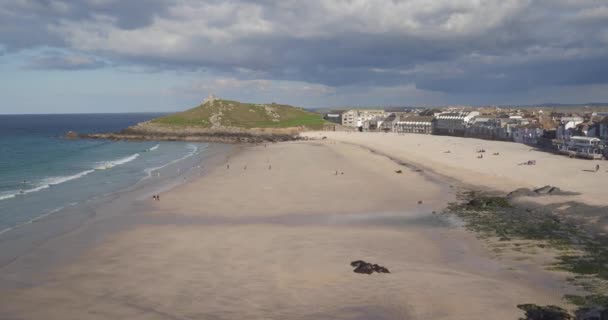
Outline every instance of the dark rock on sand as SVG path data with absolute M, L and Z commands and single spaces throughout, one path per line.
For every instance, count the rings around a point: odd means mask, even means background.
M 549 194 L 552 193 L 556 188 L 558 192 L 559 190 L 559 188 L 552 187 L 552 186 L 547 185 L 545 186 L 534 190 L 534 192 L 541 195 L 545 194 Z
M 375 272 L 382 273 L 390 273 L 390 271 L 386 268 L 382 266 L 375 264 L 374 265 L 373 263 L 372 268 Z
M 511 199 L 517 197 L 533 197 L 547 195 L 576 195 L 576 193 L 562 191 L 560 188 L 553 186 L 547 185 L 533 190 L 528 188 L 520 188 L 513 191 L 506 196 Z
M 354 270 L 355 273 L 368 274 L 368 275 L 373 273 L 374 271 L 371 265 L 372 264 L 364 263 L 362 264 L 361 264 L 357 267 Z
M 525 311 L 525 318 L 521 318 L 521 320 L 568 320 L 573 319 L 571 315 L 565 310 L 557 306 L 550 305 L 548 306 L 540 306 L 533 304 L 523 304 L 516 306 L 521 310 Z
M 511 198 L 527 196 L 535 196 L 539 195 L 532 190 L 528 188 L 520 188 L 511 192 L 506 196 L 510 198 Z
M 608 320 L 608 309 L 602 308 L 582 308 L 576 311 L 576 319 L 579 320 Z
M 362 260 L 357 260 L 350 263 L 352 267 L 356 267 L 353 271 L 356 273 L 364 274 L 368 274 L 369 275 L 375 272 L 380 273 L 390 273 L 390 271 L 386 268 L 377 264 L 373 264 L 366 262 Z

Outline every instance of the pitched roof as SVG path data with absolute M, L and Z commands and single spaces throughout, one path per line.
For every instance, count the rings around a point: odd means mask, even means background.
M 400 116 L 399 121 L 402 122 L 430 122 L 435 118 L 432 116 Z

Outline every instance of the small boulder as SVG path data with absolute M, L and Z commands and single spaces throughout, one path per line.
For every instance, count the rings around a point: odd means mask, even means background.
M 525 317 L 520 320 L 569 320 L 573 319 L 572 317 L 566 310 L 554 305 L 543 306 L 539 306 L 534 304 L 524 304 L 516 306 L 521 310 L 525 311 Z
M 506 196 L 511 199 L 517 197 L 531 196 L 535 196 L 538 194 L 532 190 L 528 188 L 520 188 L 511 192 Z
M 534 190 L 534 192 L 541 195 L 550 193 L 553 187 L 548 185 Z
M 608 319 L 608 309 L 600 308 L 582 308 L 576 311 L 576 319 L 579 320 L 604 320 Z
M 372 264 L 362 260 L 357 260 L 350 263 L 352 267 L 356 267 L 353 271 L 353 272 L 362 274 L 366 274 L 370 275 L 375 272 L 380 273 L 390 273 L 390 271 L 386 268 L 377 264 Z
M 353 270 L 355 273 L 366 274 L 371 275 L 374 271 L 371 265 L 367 263 L 363 263 L 365 264 L 361 264 Z

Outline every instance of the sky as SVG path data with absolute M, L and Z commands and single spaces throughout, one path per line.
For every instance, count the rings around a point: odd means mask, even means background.
M 608 0 L 241 0 L 0 0 L 0 113 L 63 113 L 172 111 L 183 110 L 197 105 L 211 93 L 223 98 L 251 102 L 280 102 L 304 107 L 377 106 L 506 105 L 554 102 L 567 103 L 608 102 Z

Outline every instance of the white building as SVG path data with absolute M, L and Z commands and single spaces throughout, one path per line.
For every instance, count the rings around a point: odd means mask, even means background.
M 401 133 L 409 133 L 428 134 L 432 134 L 433 130 L 433 116 L 419 116 L 415 115 L 413 116 L 400 116 L 394 125 L 394 131 Z
M 561 123 L 558 127 L 556 133 L 556 138 L 560 140 L 568 140 L 572 136 L 576 129 L 577 126 L 585 121 L 579 117 L 564 117 L 561 119 Z
M 434 133 L 441 135 L 449 135 L 464 136 L 466 129 L 476 116 L 481 114 L 477 111 L 460 111 L 456 112 L 446 112 L 439 114 L 436 118 L 436 122 L 434 128 Z
M 355 109 L 350 110 L 346 111 L 342 114 L 342 125 L 345 126 L 360 128 L 363 128 L 364 122 L 367 121 L 376 119 L 378 117 L 385 117 L 385 110 L 378 110 L 370 109 L 372 110 Z
M 602 119 L 599 124 L 599 134 L 600 138 L 607 142 L 608 142 L 608 116 Z

